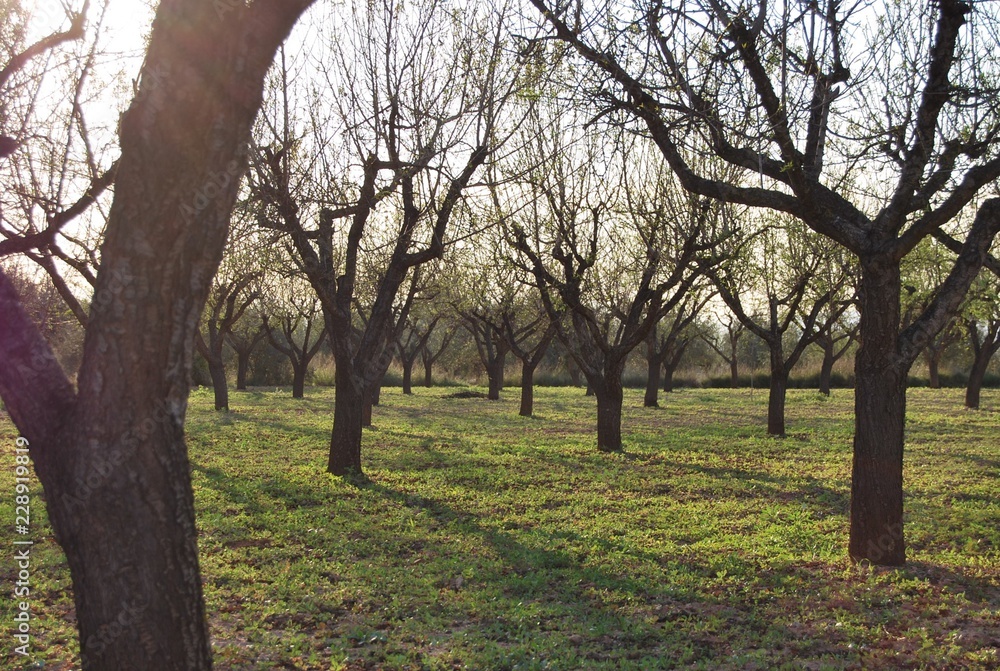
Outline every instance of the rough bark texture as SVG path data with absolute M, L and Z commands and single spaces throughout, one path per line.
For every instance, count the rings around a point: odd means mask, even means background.
M 72 578 L 83 668 L 102 670 L 143 669 L 198 671 L 211 668 L 211 652 L 201 592 L 193 499 L 183 430 L 196 331 L 212 278 L 221 258 L 253 120 L 261 99 L 264 77 L 277 47 L 308 2 L 255 2 L 251 7 L 235 6 L 224 23 L 212 5 L 198 0 L 164 0 L 158 8 L 136 99 L 121 120 L 122 159 L 105 236 L 75 397 L 65 377 L 56 374 L 54 358 L 38 358 L 32 378 L 13 388 L 24 344 L 48 354 L 0 283 L 0 344 L 5 364 L 0 370 L 0 393 L 19 430 L 30 441 L 37 474 L 45 490 L 50 522 L 66 554 Z
M 593 382 L 594 391 L 597 402 L 597 434 L 598 450 L 604 452 L 617 452 L 623 449 L 621 425 L 623 394 L 621 379 L 620 375 L 616 377 L 612 375 L 606 377 L 602 380 Z
M 335 393 L 341 400 L 335 403 L 334 419 L 328 465 L 328 472 L 342 476 L 351 473 L 361 473 L 361 439 L 364 409 L 366 402 L 364 390 L 356 384 L 346 365 L 338 365 L 335 374 Z
M 897 350 L 897 338 L 899 325 L 900 279 L 898 264 L 870 261 L 863 264 L 859 295 L 861 344 L 856 355 L 855 432 L 853 454 L 849 554 L 856 561 L 866 560 L 879 565 L 901 565 L 906 562 L 903 535 L 903 454 L 906 376 L 909 366 L 900 365 Z
M 408 359 L 402 361 L 402 393 L 408 395 L 412 395 L 412 369 L 416 359 Z

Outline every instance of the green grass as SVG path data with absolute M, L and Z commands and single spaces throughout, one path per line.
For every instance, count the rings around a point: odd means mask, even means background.
M 594 446 L 594 402 L 577 389 L 538 388 L 535 419 L 518 418 L 515 388 L 499 402 L 442 399 L 450 390 L 417 388 L 412 398 L 387 388 L 363 447 L 367 478 L 348 480 L 324 475 L 333 390 L 310 388 L 304 401 L 292 401 L 287 391 L 234 393 L 231 414 L 212 412 L 210 391 L 193 394 L 188 423 L 206 599 L 218 669 L 998 669 L 1000 659 L 1000 391 L 984 391 L 984 412 L 963 411 L 960 390 L 910 390 L 906 464 L 908 567 L 891 570 L 852 566 L 846 558 L 852 395 L 836 389 L 831 400 L 809 391 L 790 391 L 787 440 L 764 437 L 765 391 L 685 390 L 668 396 L 661 409 L 642 409 L 640 391 L 626 391 L 624 454 L 600 454 Z M 21 668 L 67 669 L 76 652 L 67 570 L 46 526 L 36 521 L 33 659 Z M 0 440 L 13 451 L 14 429 L 3 419 Z M 9 550 L 0 569 L 6 586 L 14 575 Z M 10 623 L 11 597 L 3 598 L 1 616 Z M 6 519 L 14 519 L 9 495 L 0 505 Z M 11 662 L 8 636 L 0 653 Z

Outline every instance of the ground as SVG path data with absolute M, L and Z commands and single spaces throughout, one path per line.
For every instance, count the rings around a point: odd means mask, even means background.
M 905 468 L 908 566 L 891 570 L 852 565 L 846 558 L 852 392 L 835 389 L 832 400 L 802 389 L 789 392 L 788 439 L 765 437 L 766 392 L 745 390 L 685 390 L 668 395 L 659 410 L 642 408 L 639 390 L 625 393 L 624 454 L 604 454 L 595 450 L 595 402 L 579 389 L 538 388 L 535 419 L 518 417 L 516 389 L 505 390 L 502 401 L 443 398 L 455 389 L 418 389 L 412 398 L 387 388 L 363 444 L 366 477 L 343 479 L 324 474 L 332 416 L 332 390 L 310 388 L 304 400 L 292 400 L 288 389 L 233 393 L 231 413 L 214 413 L 210 390 L 193 393 L 188 430 L 200 534 L 201 564 L 217 669 L 999 669 L 1000 654 L 1000 391 L 986 391 L 983 412 L 962 410 L 960 390 L 910 390 Z M 42 515 L 40 488 L 34 487 L 31 656 L 14 656 L 11 636 L 2 639 L 0 669 L 75 669 L 76 644 L 67 569 Z M 13 492 L 15 430 L 0 418 L 0 443 L 7 446 L 3 492 Z M 12 586 L 17 570 L 9 549 L 0 563 L 2 583 Z M 9 595 L 0 600 L 0 618 L 11 623 L 16 601 Z M 14 520 L 13 494 L 0 502 L 3 519 Z

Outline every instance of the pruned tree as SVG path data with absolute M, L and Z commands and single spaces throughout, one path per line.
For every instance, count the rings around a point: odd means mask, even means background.
M 730 376 L 730 386 L 736 389 L 739 385 L 739 359 L 738 350 L 739 342 L 746 330 L 745 326 L 731 311 L 716 315 L 716 322 L 726 331 L 722 335 L 714 328 L 704 328 L 699 331 L 699 337 L 729 366 Z
M 754 5 L 713 0 L 674 4 L 651 0 L 634 5 L 532 0 L 555 38 L 571 46 L 590 68 L 583 87 L 616 118 L 634 121 L 651 137 L 685 189 L 704 197 L 788 213 L 859 258 L 859 348 L 855 361 L 855 423 L 849 553 L 854 560 L 895 566 L 905 563 L 902 473 L 907 373 L 925 344 L 954 317 L 1000 226 L 1000 199 L 976 200 L 1000 175 L 1000 100 L 995 87 L 998 52 L 981 47 L 992 43 L 998 23 L 994 11 L 960 0 L 887 4 L 873 25 L 869 7 L 861 4 L 760 2 Z M 952 238 L 960 252 L 926 310 L 905 328 L 900 327 L 900 261 L 929 235 Z M 690 157 L 707 153 L 748 172 L 727 180 L 705 173 Z M 961 212 L 977 211 L 949 227 Z
M 250 306 L 260 297 L 261 293 L 257 285 L 260 279 L 260 273 L 230 268 L 234 272 L 224 272 L 215 278 L 206 306 L 205 314 L 202 319 L 205 327 L 204 333 L 200 328 L 196 333 L 195 341 L 198 351 L 207 363 L 213 386 L 215 410 L 229 410 L 228 393 L 228 382 L 224 358 L 224 346 L 230 337 L 236 324 L 240 321 Z
M 260 129 L 252 189 L 262 207 L 261 222 L 285 234 L 321 304 L 336 364 L 336 398 L 328 470 L 337 475 L 361 471 L 361 434 L 366 407 L 392 356 L 398 293 L 410 272 L 443 255 L 454 213 L 462 207 L 463 195 L 475 175 L 497 147 L 503 107 L 517 86 L 518 71 L 504 45 L 506 10 L 467 12 L 459 22 L 440 0 L 425 0 L 406 7 L 389 2 L 351 4 L 331 9 L 327 24 L 350 36 L 333 43 L 333 62 L 323 65 L 320 74 L 338 94 L 331 105 L 306 103 L 309 131 L 297 139 L 287 69 L 278 74 L 274 109 Z M 365 250 L 383 247 L 387 261 L 376 275 L 373 301 L 359 334 L 355 308 L 359 279 L 359 260 Z M 320 110 L 329 110 L 329 118 L 320 118 Z
M 434 330 L 434 334 L 441 334 L 439 339 L 434 335 L 429 334 L 427 342 L 420 350 L 421 361 L 424 368 L 424 372 L 423 387 L 430 388 L 433 384 L 433 379 L 432 374 L 434 365 L 449 347 L 456 332 L 457 326 L 449 326 L 442 332 L 439 328 Z
M 990 361 L 1000 349 L 1000 303 L 998 303 L 998 288 L 1000 288 L 1000 274 L 992 274 L 984 270 L 974 283 L 963 311 L 963 318 L 969 345 L 973 358 L 965 395 L 965 408 L 978 409 L 980 405 L 981 390 Z
M 287 358 L 293 371 L 292 398 L 303 398 L 305 383 L 310 363 L 322 347 L 325 337 L 325 326 L 319 302 L 309 286 L 296 276 L 274 279 L 262 317 L 262 327 L 271 346 Z
M 606 139 L 590 132 L 546 122 L 534 134 L 533 156 L 546 158 L 527 174 L 529 192 L 520 198 L 507 197 L 508 202 L 526 202 L 530 205 L 511 218 L 509 238 L 524 271 L 532 277 L 559 338 L 582 370 L 597 400 L 597 446 L 600 451 L 621 451 L 622 375 L 629 353 L 643 342 L 654 325 L 683 299 L 698 275 L 693 263 L 719 233 L 711 208 L 684 199 L 668 176 L 656 170 L 654 162 L 645 161 L 641 140 L 605 153 Z M 624 155 L 628 155 L 630 170 L 621 169 Z
M 818 333 L 837 321 L 847 307 L 847 303 L 833 304 L 850 276 L 844 271 L 820 280 L 820 272 L 825 260 L 823 245 L 818 235 L 806 230 L 798 221 L 766 221 L 748 235 L 734 236 L 731 240 L 732 249 L 722 251 L 729 259 L 704 271 L 714 284 L 720 296 L 743 326 L 766 345 L 769 357 L 769 392 L 767 418 L 767 434 L 781 437 L 785 436 L 785 406 L 788 382 L 791 371 Z
M 694 335 L 690 327 L 714 294 L 703 287 L 694 286 L 671 313 L 665 315 L 650 331 L 646 338 L 647 381 L 644 397 L 644 407 L 659 407 L 658 396 L 661 380 L 661 369 L 663 372 L 663 390 L 670 393 L 673 389 L 673 376 L 687 347 Z
M 136 97 L 120 122 L 121 158 L 88 317 L 83 356 L 75 388 L 56 362 L 50 347 L 28 317 L 5 274 L 0 271 L 0 395 L 13 422 L 30 445 L 31 457 L 44 491 L 49 520 L 68 561 L 73 587 L 82 666 L 96 670 L 151 669 L 194 671 L 211 669 L 211 651 L 201 589 L 193 499 L 184 430 L 195 336 L 213 276 L 221 258 L 254 118 L 262 97 L 264 79 L 276 50 L 311 0 L 262 0 L 218 7 L 200 0 L 163 0 L 159 3 Z M 108 644 L 109 627 L 122 632 Z

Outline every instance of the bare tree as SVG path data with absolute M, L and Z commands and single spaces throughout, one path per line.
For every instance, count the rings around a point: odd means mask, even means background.
M 308 286 L 296 286 L 300 284 L 295 277 L 287 279 L 282 283 L 284 291 L 273 293 L 262 318 L 264 330 L 271 345 L 288 358 L 293 372 L 292 398 L 302 398 L 309 365 L 322 346 L 325 336 L 325 327 L 319 301 Z
M 776 224 L 766 222 L 749 236 L 733 236 L 732 245 L 744 248 L 727 252 L 728 260 L 706 271 L 718 290 L 720 296 L 743 326 L 766 344 L 770 360 L 767 429 L 768 435 L 784 437 L 785 433 L 785 404 L 789 377 L 792 369 L 820 331 L 838 320 L 848 304 L 844 303 L 829 309 L 850 277 L 843 271 L 825 281 L 817 281 L 826 256 L 819 236 L 802 229 L 800 222 L 787 221 Z M 794 330 L 792 341 L 786 342 Z M 759 305 L 753 300 L 759 297 Z
M 629 352 L 644 341 L 656 323 L 682 300 L 698 275 L 692 265 L 713 236 L 715 222 L 709 208 L 689 205 L 665 174 L 658 173 L 650 162 L 644 162 L 641 142 L 606 155 L 603 148 L 607 139 L 553 123 L 537 132 L 533 155 L 547 160 L 530 173 L 530 207 L 512 218 L 510 241 L 522 259 L 522 267 L 533 279 L 558 336 L 583 372 L 598 404 L 597 443 L 600 451 L 621 451 L 622 375 Z M 622 171 L 620 161 L 627 154 L 631 170 Z M 612 198 L 621 193 L 620 202 Z
M 699 336 L 728 366 L 730 370 L 730 385 L 733 389 L 739 386 L 739 361 L 738 350 L 739 342 L 746 330 L 745 325 L 729 311 L 721 315 L 717 315 L 716 319 L 720 326 L 725 329 L 725 342 L 720 342 L 719 335 L 715 329 L 701 329 Z
M 225 241 L 252 125 L 261 100 L 264 78 L 276 50 L 310 0 L 261 0 L 218 8 L 201 0 L 161 0 L 134 102 L 121 120 L 121 159 L 90 310 L 82 362 L 75 389 L 55 361 L 51 349 L 26 313 L 5 274 L 0 271 L 0 398 L 28 444 L 56 538 L 66 553 L 73 584 L 83 666 L 94 669 L 172 669 L 188 671 L 211 668 L 211 651 L 203 604 L 184 423 L 196 329 Z
M 658 322 L 646 337 L 647 380 L 644 401 L 644 407 L 658 407 L 658 396 L 662 370 L 664 371 L 663 386 L 665 393 L 673 390 L 673 375 L 692 337 L 688 329 L 714 294 L 704 288 L 693 287 L 675 309 Z
M 886 5 L 873 26 L 868 6 L 828 3 L 735 5 L 722 0 L 674 4 L 650 0 L 634 4 L 532 1 L 557 39 L 571 46 L 591 68 L 592 93 L 612 115 L 637 122 L 651 137 L 686 189 L 706 197 L 788 213 L 859 257 L 860 346 L 855 360 L 856 400 L 849 555 L 855 560 L 887 565 L 904 564 L 902 464 L 907 373 L 924 346 L 955 314 L 1000 227 L 1000 199 L 983 200 L 960 228 L 945 228 L 964 210 L 977 207 L 977 196 L 1000 175 L 1000 97 L 992 83 L 998 70 L 996 53 L 980 46 L 994 43 L 997 23 L 993 8 L 956 0 Z M 960 236 L 958 256 L 928 308 L 906 328 L 900 328 L 900 261 L 929 235 Z M 707 152 L 756 176 L 722 180 L 701 170 L 689 157 Z
M 295 164 L 294 156 L 302 154 L 290 120 L 287 77 L 277 87 L 282 96 L 261 132 L 252 188 L 264 207 L 262 222 L 286 234 L 302 269 L 320 300 L 336 363 L 336 400 L 328 470 L 336 475 L 361 470 L 361 433 L 365 411 L 392 355 L 398 291 L 411 272 L 443 254 L 453 216 L 474 176 L 498 145 L 496 134 L 502 106 L 517 87 L 517 70 L 503 46 L 503 11 L 466 14 L 458 23 L 439 0 L 427 0 L 407 8 L 390 2 L 358 4 L 332 10 L 331 24 L 353 36 L 336 42 L 333 62 L 322 72 L 336 96 L 329 119 L 315 119 L 316 106 L 309 108 L 314 117 L 309 137 L 311 156 L 306 166 Z M 374 295 L 365 324 L 357 331 L 355 304 L 359 281 L 359 259 L 366 250 L 382 248 L 386 262 L 373 277 Z M 353 50 L 354 39 L 366 48 Z

